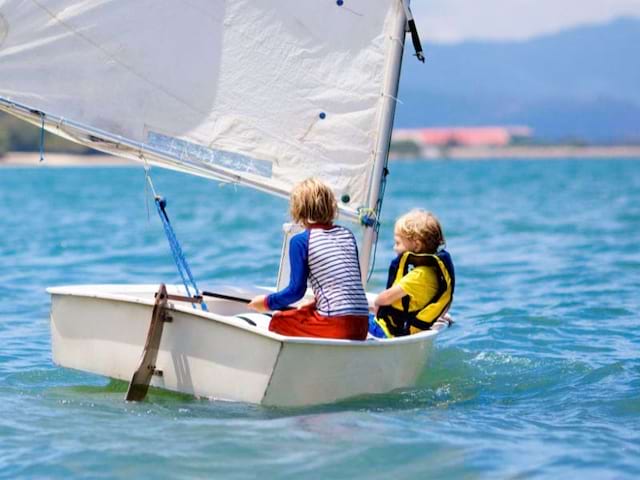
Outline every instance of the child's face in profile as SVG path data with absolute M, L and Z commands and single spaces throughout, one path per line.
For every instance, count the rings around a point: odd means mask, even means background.
M 408 251 L 416 251 L 416 246 L 413 242 L 399 234 L 400 233 L 396 232 L 394 234 L 394 248 L 393 246 L 394 251 L 398 256 Z

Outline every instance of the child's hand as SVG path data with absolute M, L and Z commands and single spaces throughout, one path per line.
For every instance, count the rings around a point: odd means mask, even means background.
M 248 305 L 249 307 L 250 308 L 256 311 L 260 312 L 264 312 L 268 311 L 268 309 L 265 304 L 266 295 L 258 295 L 252 299 Z

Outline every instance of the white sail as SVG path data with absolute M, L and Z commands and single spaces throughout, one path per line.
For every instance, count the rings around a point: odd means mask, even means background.
M 331 184 L 344 209 L 351 210 L 368 204 L 376 155 L 379 149 L 384 103 L 390 101 L 383 90 L 392 51 L 403 41 L 397 35 L 398 19 L 404 16 L 401 0 L 95 0 L 0 0 L 0 96 L 56 118 L 62 134 L 65 124 L 82 125 L 163 154 L 150 159 L 171 168 L 238 181 L 286 194 L 296 182 L 314 175 Z M 139 157 L 145 152 L 123 149 L 123 153 Z

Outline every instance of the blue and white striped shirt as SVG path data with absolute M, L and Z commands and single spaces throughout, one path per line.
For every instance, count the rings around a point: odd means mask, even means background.
M 267 297 L 269 308 L 275 310 L 280 309 L 297 301 L 303 297 L 309 280 L 316 299 L 316 308 L 319 314 L 325 316 L 360 315 L 368 315 L 368 303 L 362 286 L 356 241 L 350 230 L 340 226 L 332 226 L 327 228 L 317 227 L 308 229 L 292 237 L 289 246 L 290 268 L 290 283 L 286 288 Z

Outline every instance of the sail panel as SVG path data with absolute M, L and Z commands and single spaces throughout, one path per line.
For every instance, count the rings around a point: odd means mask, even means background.
M 81 0 L 0 0 L 0 96 L 115 135 L 160 149 L 190 165 L 213 163 L 268 189 L 288 192 L 297 181 L 315 175 L 330 184 L 338 197 L 349 195 L 351 209 L 366 204 L 383 99 L 382 90 L 388 54 L 393 42 L 391 31 L 396 17 L 403 14 L 399 0 L 226 0 L 138 0 L 134 2 L 107 0 L 88 2 Z

